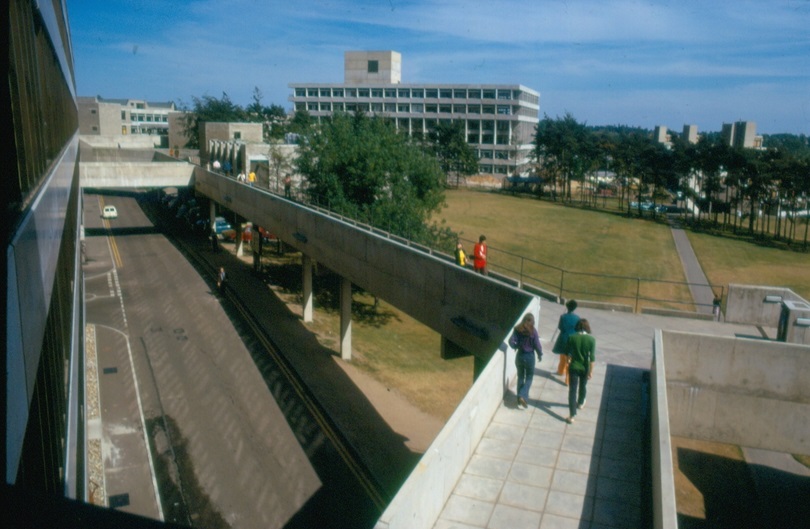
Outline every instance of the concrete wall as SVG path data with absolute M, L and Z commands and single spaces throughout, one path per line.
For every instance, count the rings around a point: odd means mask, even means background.
M 669 419 L 673 435 L 695 438 L 795 454 L 810 454 L 810 372 L 810 347 L 777 342 L 663 331 L 662 346 L 665 353 Z
M 669 418 L 665 359 L 663 348 L 662 334 L 660 330 L 656 330 L 653 345 L 653 361 L 650 374 L 651 426 L 651 456 L 652 460 L 651 469 L 652 479 L 653 525 L 654 529 L 678 529 L 677 510 L 671 438 Z
M 431 255 L 428 251 L 415 252 L 407 244 L 364 229 L 272 194 L 262 189 L 248 186 L 198 167 L 195 171 L 194 182 L 195 191 L 209 197 L 257 225 L 267 228 L 285 242 L 355 284 L 395 306 L 471 353 L 486 359 L 496 351 L 515 322 L 534 298 L 531 294 L 456 266 L 444 256 Z
M 170 162 L 128 162 L 124 163 L 116 162 L 82 162 L 79 167 L 80 173 L 80 183 L 83 188 L 127 188 L 150 187 L 183 186 L 190 185 L 195 165 L 181 162 L 172 161 Z
M 801 297 L 789 289 L 769 286 L 759 286 L 730 284 L 726 304 L 725 321 L 729 323 L 741 323 L 773 327 L 777 326 L 781 310 L 781 303 L 764 303 L 766 296 L 779 296 L 785 300 L 804 301 Z
M 489 362 L 447 423 L 428 449 L 375 525 L 375 529 L 429 529 L 433 527 L 445 504 L 503 399 L 507 387 L 514 382 L 514 351 L 504 347 L 493 355 Z M 524 310 L 538 315 L 540 308 L 539 300 L 535 300 Z

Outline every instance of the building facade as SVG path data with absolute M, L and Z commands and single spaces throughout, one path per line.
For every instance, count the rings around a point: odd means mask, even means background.
M 461 121 L 464 125 L 466 141 L 474 148 L 479 161 L 479 173 L 501 175 L 527 174 L 530 170 L 530 159 L 536 127 L 539 121 L 539 93 L 522 85 L 480 84 L 401 84 L 401 55 L 392 51 L 370 51 L 366 52 L 346 52 L 344 58 L 344 82 L 339 84 L 331 83 L 293 83 L 289 85 L 293 92 L 290 98 L 295 111 L 306 111 L 317 120 L 337 112 L 353 113 L 358 111 L 390 119 L 398 129 L 412 136 L 424 137 L 440 122 Z
M 79 116 L 79 130 L 82 135 L 120 136 L 135 135 L 150 135 L 158 137 L 157 146 L 169 147 L 169 138 L 170 115 L 174 114 L 182 115 L 176 111 L 174 102 L 148 102 L 143 100 L 125 99 L 108 99 L 97 97 L 77 97 Z
M 2 316 L 5 340 L 2 352 L 2 420 L 4 439 L 1 461 L 7 492 L 20 491 L 81 499 L 83 486 L 81 478 L 84 447 L 81 440 L 80 371 L 83 348 L 83 285 L 80 262 L 81 195 L 78 164 L 78 119 L 72 51 L 64 2 L 36 2 L 32 0 L 11 0 L 3 8 L 8 31 L 4 33 L 9 60 L 6 90 L 1 99 L 6 117 L 3 127 L 7 131 L 10 174 L 4 180 L 3 204 L 6 215 L 3 232 L 6 251 L 1 261 L 6 304 Z M 42 509 L 42 505 L 28 504 L 27 509 Z
M 733 147 L 738 148 L 750 148 L 759 149 L 763 147 L 763 137 L 756 135 L 756 123 L 749 121 L 740 121 L 732 123 L 723 123 L 721 131 L 721 136 L 724 142 Z

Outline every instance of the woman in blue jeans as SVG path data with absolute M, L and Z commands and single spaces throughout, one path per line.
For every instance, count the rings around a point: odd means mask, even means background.
M 528 312 L 523 318 L 520 324 L 516 326 L 509 341 L 509 346 L 516 350 L 515 362 L 517 369 L 517 399 L 519 407 L 528 408 L 529 392 L 533 378 L 535 365 L 535 354 L 538 362 L 542 360 L 542 348 L 539 336 L 534 323 L 534 316 Z
M 570 379 L 569 386 L 569 417 L 565 420 L 569 424 L 573 424 L 577 410 L 585 406 L 587 391 L 587 381 L 591 378 L 595 360 L 595 339 L 591 334 L 591 329 L 587 319 L 580 319 L 576 325 L 576 333 L 569 338 L 566 350 L 566 354 L 568 361 L 568 370 Z

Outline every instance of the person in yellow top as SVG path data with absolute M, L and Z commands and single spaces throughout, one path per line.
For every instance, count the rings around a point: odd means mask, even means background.
M 251 171 L 248 176 L 248 182 L 251 187 L 253 187 L 256 180 L 256 175 L 254 171 Z
M 458 241 L 455 252 L 455 259 L 457 264 L 462 267 L 466 266 L 467 257 L 462 245 L 461 241 Z

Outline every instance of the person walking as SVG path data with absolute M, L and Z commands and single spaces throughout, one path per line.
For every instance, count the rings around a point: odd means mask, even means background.
M 572 299 L 566 302 L 566 306 L 567 312 L 560 316 L 557 328 L 559 333 L 551 351 L 559 356 L 559 360 L 556 374 L 565 378 L 565 383 L 567 386 L 569 382 L 568 375 L 568 364 L 566 356 L 566 349 L 569 337 L 575 333 L 576 326 L 580 319 L 579 315 L 574 313 L 578 305 L 576 301 Z
M 250 171 L 248 175 L 248 186 L 253 187 L 256 181 L 256 174 L 254 171 Z
M 516 350 L 515 362 L 517 370 L 517 398 L 518 406 L 526 409 L 528 405 L 529 391 L 533 380 L 535 365 L 535 354 L 538 362 L 542 361 L 542 347 L 538 332 L 535 327 L 534 316 L 530 313 L 526 313 L 519 325 L 515 327 L 509 342 L 510 347 Z
M 455 260 L 458 265 L 462 267 L 466 267 L 467 257 L 462 245 L 461 241 L 458 240 L 455 252 Z
M 217 277 L 217 287 L 220 293 L 220 294 L 224 294 L 226 286 L 227 278 L 226 273 L 224 267 L 220 267 Z
M 582 409 L 586 405 L 587 389 L 587 381 L 591 379 L 594 367 L 595 357 L 596 340 L 591 334 L 591 329 L 587 319 L 580 319 L 576 326 L 576 333 L 569 338 L 566 350 L 566 355 L 570 379 L 568 400 L 569 408 L 569 417 L 565 420 L 569 424 L 573 424 L 578 409 Z
M 291 198 L 291 188 L 292 182 L 291 178 L 288 174 L 284 180 L 284 192 L 285 198 Z
M 488 275 L 487 268 L 487 249 L 486 238 L 484 235 L 480 235 L 479 240 L 474 246 L 474 261 L 473 263 L 475 271 L 483 275 Z

